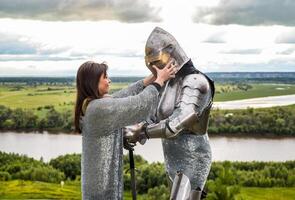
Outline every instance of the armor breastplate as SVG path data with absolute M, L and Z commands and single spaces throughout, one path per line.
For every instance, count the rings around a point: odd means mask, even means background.
M 167 118 L 172 115 L 172 114 L 175 109 L 175 107 L 179 102 L 181 94 L 181 89 L 182 81 L 180 77 L 178 77 L 174 79 L 167 82 L 163 90 L 161 91 L 160 96 L 160 101 L 157 110 L 157 120 L 159 120 L 159 121 Z
M 192 88 L 197 87 L 189 94 L 184 94 L 182 90 L 185 87 L 189 84 L 186 79 L 187 76 L 183 78 L 178 77 L 166 83 L 163 91 L 161 91 L 161 96 L 159 104 L 157 110 L 157 121 L 169 118 L 173 113 L 178 111 L 185 112 L 186 108 L 193 104 L 202 110 L 196 109 L 196 113 L 199 111 L 197 120 L 192 125 L 182 132 L 200 135 L 205 134 L 207 131 L 209 118 L 210 110 L 212 103 L 212 97 L 211 93 L 212 89 L 211 86 L 202 97 L 198 103 L 198 106 L 195 97 L 199 91 L 199 89 L 195 83 L 193 83 Z M 198 81 L 208 81 L 203 74 L 196 74 Z

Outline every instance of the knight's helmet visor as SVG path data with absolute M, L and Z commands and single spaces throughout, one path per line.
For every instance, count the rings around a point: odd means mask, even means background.
M 168 63 L 170 60 L 171 54 L 168 52 L 162 50 L 160 51 L 155 54 L 153 54 L 145 56 L 145 60 L 146 66 L 151 67 L 153 65 L 154 65 L 161 69 L 165 67 Z

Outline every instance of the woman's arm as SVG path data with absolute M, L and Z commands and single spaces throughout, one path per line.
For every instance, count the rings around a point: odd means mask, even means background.
M 134 82 L 136 83 L 132 83 L 126 88 L 125 88 L 113 93 L 111 96 L 114 98 L 122 98 L 124 97 L 136 95 L 141 92 L 144 88 L 145 87 L 144 84 L 143 80 L 139 80 L 139 81 Z
M 89 103 L 86 112 L 84 120 L 84 126 L 87 130 L 86 129 L 87 134 L 101 134 L 99 136 L 110 134 L 115 130 L 131 124 L 134 124 L 139 122 L 145 120 L 149 113 L 157 106 L 158 102 L 158 91 L 154 85 L 148 85 L 140 94 L 123 98 L 106 98 L 95 100 Z
M 140 80 L 136 82 L 129 85 L 128 87 L 118 91 L 112 94 L 112 97 L 116 98 L 120 98 L 124 97 L 131 96 L 139 94 L 142 90 L 156 79 L 153 75 L 150 75 L 148 76 L 142 80 Z

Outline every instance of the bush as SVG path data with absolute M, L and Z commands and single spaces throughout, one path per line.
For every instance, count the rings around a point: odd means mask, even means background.
M 0 151 L 0 167 L 1 175 L 0 173 L 1 178 L 6 180 L 15 179 L 30 180 L 35 181 L 54 182 L 56 183 L 64 179 L 65 177 L 64 173 L 41 161 L 35 160 L 24 155 L 20 155 L 11 153 L 5 153 Z
M 11 175 L 7 172 L 0 171 L 0 181 L 6 181 L 11 179 Z
M 170 195 L 170 192 L 167 186 L 165 185 L 160 185 L 160 186 L 152 188 L 149 189 L 147 194 L 143 196 L 143 199 L 152 200 L 160 200 L 158 199 L 164 200 L 168 200 Z
M 39 167 L 32 168 L 25 170 L 24 170 L 15 174 L 14 177 L 16 179 L 28 180 L 35 181 L 40 181 L 54 183 L 59 183 L 60 181 L 65 179 L 65 177 L 63 173 L 58 170 L 48 166 L 41 167 L 41 166 Z
M 47 118 L 46 125 L 48 128 L 52 128 L 61 127 L 63 125 L 63 121 L 61 116 L 59 112 L 58 112 L 54 109 L 50 109 L 46 115 L 46 120 Z
M 81 155 L 79 154 L 68 154 L 66 155 L 57 157 L 57 158 L 50 160 L 49 164 L 55 168 L 59 170 L 64 173 L 66 178 L 68 178 L 72 180 L 75 180 L 77 176 L 80 176 L 81 174 Z
M 292 106 L 288 106 L 284 107 L 277 107 L 261 109 L 257 109 L 249 108 L 245 110 L 229 110 L 231 111 L 223 110 L 212 110 L 210 119 L 210 123 L 208 132 L 214 134 L 234 133 L 261 134 L 291 135 L 294 135 L 295 131 L 295 125 L 294 120 L 295 116 L 294 107 Z
M 230 163 L 233 174 L 235 178 L 235 182 L 229 184 L 229 185 L 240 184 L 243 186 L 250 187 L 291 187 L 295 186 L 295 169 L 294 167 L 295 161 L 279 162 L 260 162 L 255 161 L 251 162 L 232 162 Z M 227 167 L 225 166 L 229 164 L 226 162 L 213 162 L 208 179 L 213 180 L 220 178 L 221 174 L 220 173 L 222 168 Z
M 208 200 L 234 200 L 236 195 L 240 193 L 240 187 L 235 183 L 237 182 L 236 177 L 233 172 L 235 170 L 233 170 L 230 162 L 224 162 L 224 165 L 220 168 L 218 168 L 217 177 L 216 179 L 208 181 L 207 186 L 209 191 Z

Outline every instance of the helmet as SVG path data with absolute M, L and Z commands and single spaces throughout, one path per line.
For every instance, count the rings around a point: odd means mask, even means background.
M 174 59 L 176 65 L 177 71 L 179 71 L 185 63 L 189 61 L 189 59 L 174 37 L 171 34 L 164 30 L 158 27 L 156 27 L 151 33 L 146 43 L 145 50 L 145 61 L 146 65 L 153 73 L 155 72 L 153 68 L 152 69 L 152 65 L 156 65 L 157 67 L 161 69 L 172 59 Z

